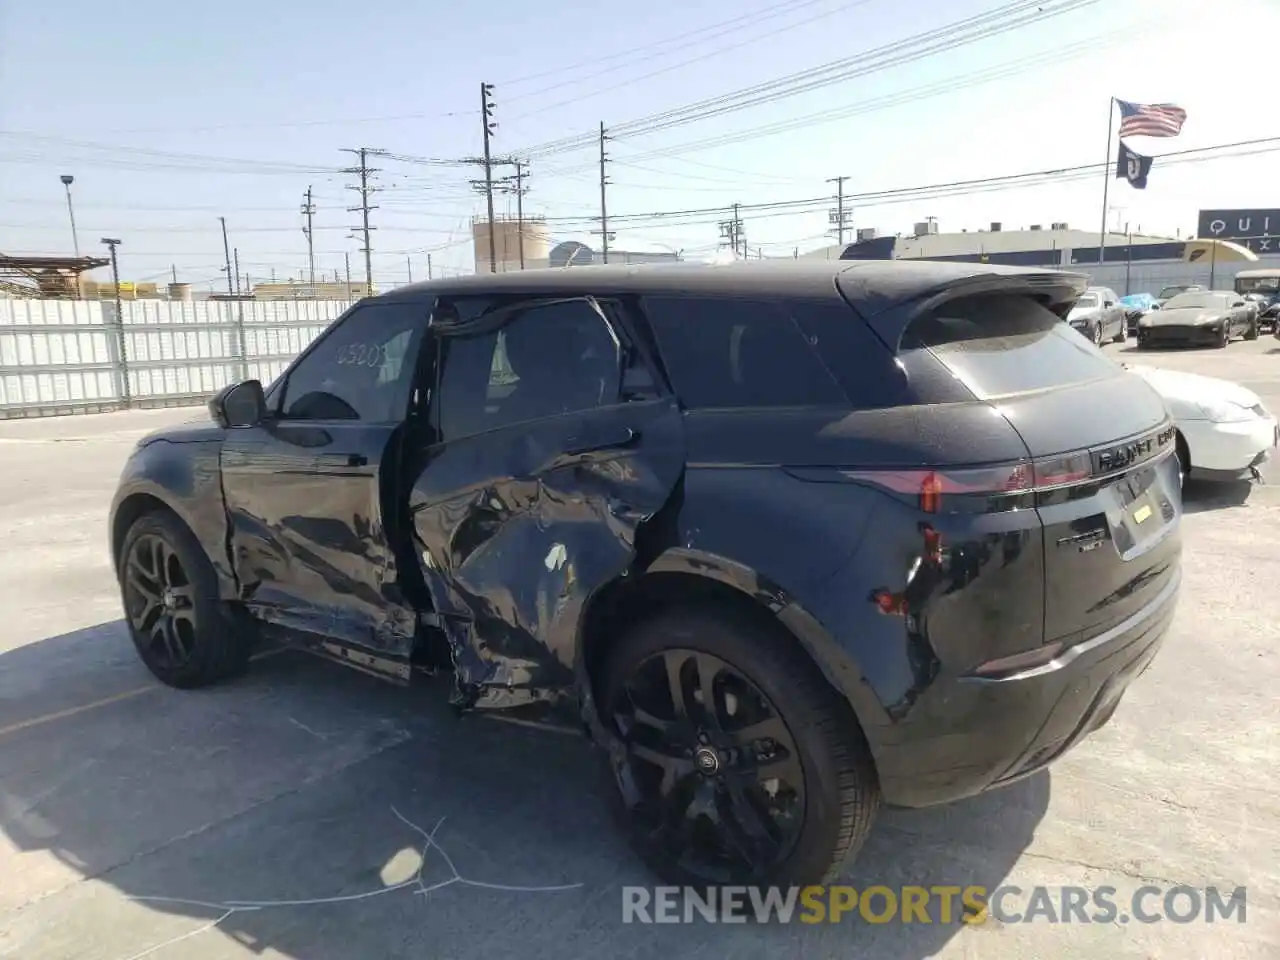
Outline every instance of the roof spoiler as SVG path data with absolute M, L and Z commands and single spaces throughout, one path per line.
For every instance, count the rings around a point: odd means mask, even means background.
M 920 292 L 918 286 L 906 299 L 889 296 L 867 297 L 850 274 L 842 274 L 836 279 L 839 290 L 887 347 L 897 353 L 904 333 L 916 318 L 953 299 L 994 292 L 1029 296 L 1063 319 L 1090 284 L 1085 274 L 1054 271 L 1038 272 L 982 272 L 946 280 Z

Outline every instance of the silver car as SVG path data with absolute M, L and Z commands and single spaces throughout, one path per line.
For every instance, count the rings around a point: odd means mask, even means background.
M 1100 347 L 1106 339 L 1118 343 L 1125 341 L 1127 313 L 1114 289 L 1104 287 L 1089 287 L 1078 299 L 1066 318 L 1071 327 Z

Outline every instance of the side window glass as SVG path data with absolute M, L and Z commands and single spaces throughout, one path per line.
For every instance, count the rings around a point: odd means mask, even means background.
M 644 307 L 675 390 L 687 408 L 789 407 L 818 405 L 849 406 L 847 397 L 789 312 L 774 301 L 731 298 L 653 297 L 646 299 Z
M 380 422 L 399 420 L 405 414 L 420 334 L 426 323 L 426 307 L 410 303 L 371 303 L 348 315 L 299 362 L 283 385 L 280 417 L 291 420 L 329 419 Z
M 446 340 L 441 378 L 436 400 L 438 425 L 442 441 L 451 440 L 523 422 L 617 403 L 619 394 L 617 345 L 604 319 L 588 301 L 577 300 L 532 308 L 519 314 L 498 331 L 471 337 L 452 337 Z

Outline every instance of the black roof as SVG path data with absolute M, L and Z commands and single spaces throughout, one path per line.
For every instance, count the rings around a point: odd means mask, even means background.
M 885 303 L 900 302 L 970 278 L 1065 276 L 1060 271 L 986 264 L 911 260 L 855 261 L 794 260 L 738 261 L 725 264 L 696 264 L 596 265 L 528 270 L 496 274 L 487 273 L 415 283 L 381 294 L 379 300 L 449 295 L 627 294 L 648 295 L 680 293 L 690 295 L 836 297 L 841 289 L 851 297 Z

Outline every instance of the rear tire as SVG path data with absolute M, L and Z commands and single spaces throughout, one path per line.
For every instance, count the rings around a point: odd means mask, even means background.
M 1184 437 L 1180 432 L 1176 432 L 1176 439 L 1175 454 L 1179 465 L 1181 485 L 1184 487 L 1189 476 L 1191 468 L 1191 460 L 1188 446 Z
M 1243 338 L 1247 341 L 1257 340 L 1260 332 L 1260 321 L 1255 320 L 1250 325 Z
M 850 709 L 829 686 L 814 663 L 769 625 L 731 611 L 689 606 L 661 613 L 636 625 L 621 637 L 600 674 L 601 716 L 605 725 L 627 745 L 627 758 L 620 771 L 609 767 L 611 804 L 637 853 L 660 878 L 678 885 L 804 885 L 824 882 L 866 841 L 881 797 L 870 753 Z M 703 710 L 709 688 L 713 710 Z
M 179 688 L 195 688 L 209 685 L 243 672 L 248 662 L 252 641 L 250 633 L 236 624 L 219 598 L 216 573 L 196 537 L 176 516 L 166 512 L 152 512 L 137 519 L 126 535 L 121 548 L 118 575 L 127 626 L 140 658 L 156 678 L 167 685 Z

